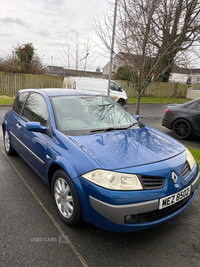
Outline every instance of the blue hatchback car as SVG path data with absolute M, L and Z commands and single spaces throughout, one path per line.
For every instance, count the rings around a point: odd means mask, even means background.
M 16 96 L 12 108 L 6 114 L 2 125 L 5 150 L 7 154 L 11 155 L 17 152 L 50 187 L 58 214 L 65 223 L 72 226 L 77 224 L 83 220 L 108 230 L 118 232 L 129 232 L 148 228 L 159 224 L 173 217 L 188 207 L 193 200 L 200 180 L 198 166 L 190 152 L 180 143 L 166 135 L 140 122 L 120 105 L 110 98 L 106 96 L 87 94 L 73 90 L 59 89 L 28 89 L 19 91 Z

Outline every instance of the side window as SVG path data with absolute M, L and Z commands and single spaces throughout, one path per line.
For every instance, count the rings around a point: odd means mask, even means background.
M 41 125 L 45 126 L 48 118 L 48 111 L 45 100 L 43 96 L 37 93 L 31 93 L 27 100 L 22 114 L 27 120 L 31 121 L 40 122 L 41 124 Z
M 15 100 L 12 106 L 12 108 L 16 113 L 20 115 L 21 113 L 22 108 L 24 104 L 24 103 L 26 100 L 29 94 L 29 92 L 25 92 L 25 93 L 20 94 Z
M 111 82 L 110 85 L 110 89 L 116 91 L 118 91 L 118 87 L 115 83 Z
M 200 102 L 198 102 L 197 106 L 194 108 L 200 112 Z
M 185 107 L 188 109 L 196 109 L 197 102 L 195 102 L 193 103 L 189 104 Z

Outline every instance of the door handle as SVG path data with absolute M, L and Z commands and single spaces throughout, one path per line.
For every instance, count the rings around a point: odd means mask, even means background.
M 21 128 L 20 124 L 16 124 L 16 125 L 18 128 L 19 130 Z

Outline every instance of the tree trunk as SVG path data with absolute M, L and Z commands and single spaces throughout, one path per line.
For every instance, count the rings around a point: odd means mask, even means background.
M 162 58 L 157 67 L 157 71 L 156 72 L 155 77 L 159 77 L 155 80 L 162 82 L 168 82 L 169 80 L 170 75 L 172 71 L 173 66 L 172 66 L 174 58 L 175 55 L 169 55 L 171 56 L 167 55 L 169 56 L 162 56 Z
M 139 115 L 140 107 L 140 102 L 141 94 L 141 90 L 137 90 L 137 94 L 136 105 L 136 114 Z

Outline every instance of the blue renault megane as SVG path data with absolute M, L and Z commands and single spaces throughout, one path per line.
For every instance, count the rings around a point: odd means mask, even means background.
M 188 207 L 193 200 L 200 180 L 198 166 L 190 152 L 180 143 L 168 136 L 140 122 L 120 105 L 109 97 L 100 95 L 82 93 L 74 90 L 58 89 L 28 89 L 19 91 L 16 96 L 12 108 L 6 114 L 2 125 L 5 150 L 8 155 L 18 153 L 50 187 L 58 215 L 67 224 L 72 226 L 80 223 L 83 219 L 87 222 L 108 230 L 118 232 L 126 232 L 140 230 L 157 225 L 173 217 Z

